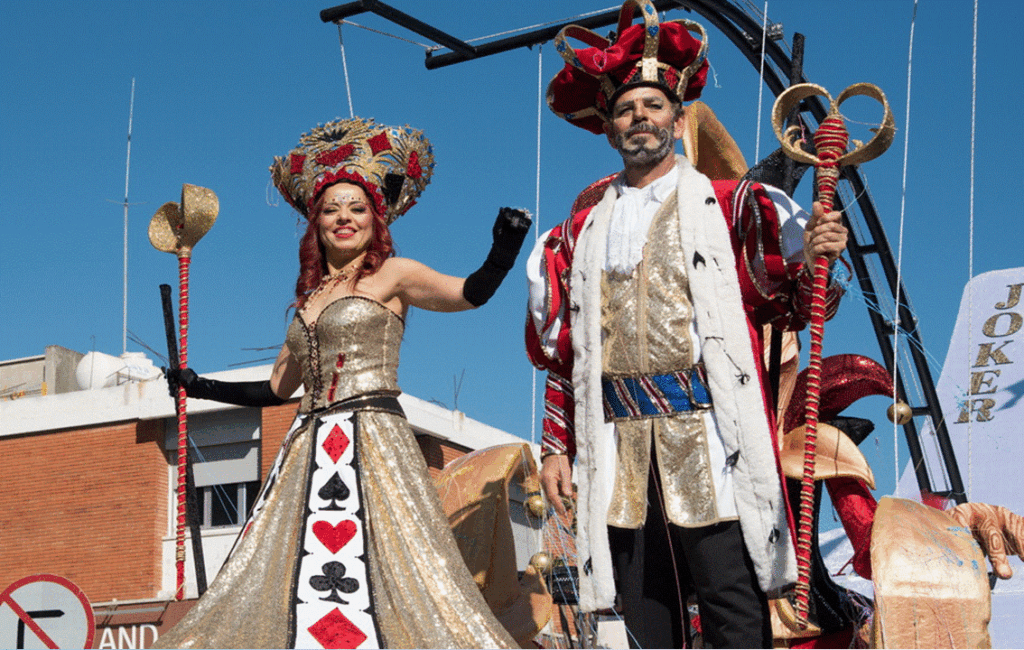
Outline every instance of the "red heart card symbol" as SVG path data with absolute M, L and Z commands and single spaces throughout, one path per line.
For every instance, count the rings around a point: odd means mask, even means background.
M 325 521 L 318 521 L 313 524 L 312 530 L 315 535 L 332 554 L 336 553 L 348 543 L 353 538 L 357 531 L 357 527 L 355 522 L 350 520 L 345 520 L 333 525 Z

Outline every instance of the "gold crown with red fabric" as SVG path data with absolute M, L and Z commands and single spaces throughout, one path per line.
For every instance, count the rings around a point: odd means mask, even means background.
M 410 208 L 429 182 L 434 166 L 434 155 L 429 141 L 421 132 L 407 127 L 393 127 L 376 124 L 372 118 L 351 118 L 326 123 L 301 136 L 298 146 L 285 157 L 276 157 L 270 168 L 274 184 L 288 202 L 307 218 L 310 210 L 321 193 L 327 186 L 340 182 L 355 183 L 365 190 L 380 215 L 390 224 Z
M 659 22 L 657 10 L 649 0 L 627 0 L 620 9 L 617 38 L 612 42 L 581 26 L 569 25 L 561 30 L 555 40 L 556 47 L 567 64 L 551 81 L 547 90 L 547 102 L 553 112 L 571 123 L 594 133 L 601 134 L 607 122 L 613 100 L 622 92 L 636 86 L 654 86 L 668 92 L 673 100 L 688 101 L 698 98 L 705 84 L 709 66 L 706 57 L 708 43 L 705 29 L 698 23 L 684 19 Z M 575 50 L 566 42 L 569 36 L 591 46 L 584 49 Z M 643 18 L 644 24 L 632 24 L 637 11 Z M 699 36 L 699 40 L 692 36 L 691 31 Z

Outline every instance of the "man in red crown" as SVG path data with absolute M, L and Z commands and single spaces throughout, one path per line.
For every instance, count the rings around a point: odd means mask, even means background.
M 611 42 L 575 25 L 565 28 L 555 42 L 567 64 L 548 85 L 548 104 L 556 114 L 591 132 L 604 134 L 623 159 L 624 171 L 592 185 L 580 195 L 570 218 L 541 237 L 529 260 L 530 300 L 525 342 L 533 364 L 547 371 L 541 480 L 556 511 L 565 514 L 561 498 L 573 496 L 572 462 L 579 491 L 576 507 L 581 610 L 594 611 L 613 607 L 618 593 L 632 647 L 683 647 L 688 592 L 696 591 L 705 645 L 713 647 L 772 647 L 767 595 L 778 596 L 796 581 L 792 519 L 787 508 L 764 379 L 761 326 L 800 330 L 809 319 L 812 259 L 823 254 L 833 263 L 845 248 L 847 235 L 838 213 L 825 213 L 817 203 L 809 216 L 778 189 L 746 182 L 711 180 L 674 152 L 676 139 L 693 137 L 683 102 L 699 98 L 708 71 L 704 28 L 687 20 L 662 23 L 648 0 L 628 0 L 621 10 L 617 40 Z M 830 281 L 827 315 L 835 313 L 841 290 Z M 568 35 L 592 47 L 575 51 L 565 42 Z M 645 24 L 631 25 L 636 8 Z

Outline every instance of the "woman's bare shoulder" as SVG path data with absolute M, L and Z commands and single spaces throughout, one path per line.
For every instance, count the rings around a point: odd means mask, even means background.
M 386 260 L 379 269 L 378 273 L 397 278 L 405 277 L 411 274 L 419 273 L 429 269 L 426 265 L 411 258 L 395 257 L 391 257 Z

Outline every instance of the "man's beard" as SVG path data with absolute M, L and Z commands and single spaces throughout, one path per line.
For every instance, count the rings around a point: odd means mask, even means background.
M 640 123 L 615 136 L 616 148 L 620 153 L 626 166 L 649 166 L 658 163 L 671 153 L 674 143 L 669 128 L 661 128 L 649 123 Z M 649 133 L 655 135 L 655 142 L 648 148 L 646 139 L 641 139 L 635 143 L 630 142 L 631 137 L 641 133 Z

